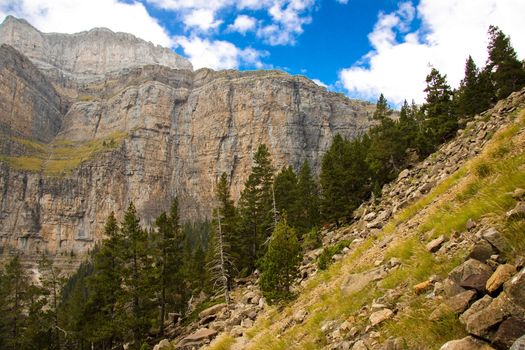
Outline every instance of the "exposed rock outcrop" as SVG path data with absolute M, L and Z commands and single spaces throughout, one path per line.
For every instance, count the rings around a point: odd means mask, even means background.
M 169 49 L 154 45 L 127 33 L 115 33 L 105 28 L 96 28 L 89 31 L 74 34 L 42 33 L 25 21 L 8 15 L 0 27 L 0 43 L 8 44 L 12 46 L 35 62 L 39 68 L 47 70 L 58 69 L 67 73 L 81 75 L 85 77 L 92 75 L 100 75 L 113 71 L 151 64 L 166 66 L 175 69 L 192 69 L 191 63 Z
M 14 81 L 43 89 L 29 89 L 19 98 L 44 101 L 35 107 L 15 101 L 10 104 L 20 109 L 17 116 L 20 126 L 7 128 L 0 166 L 0 245 L 4 251 L 19 249 L 29 256 L 45 251 L 58 256 L 79 258 L 100 238 L 104 221 L 110 212 L 122 213 L 131 200 L 135 203 L 144 224 L 149 225 L 160 212 L 167 209 L 172 198 L 178 195 L 183 220 L 201 219 L 210 215 L 216 179 L 225 171 L 229 176 L 232 195 L 237 200 L 251 168 L 253 154 L 260 143 L 268 144 L 276 169 L 288 163 L 297 169 L 305 159 L 318 171 L 321 157 L 328 148 L 334 135 L 338 133 L 350 139 L 365 132 L 372 123 L 370 116 L 375 106 L 368 103 L 349 99 L 340 94 L 330 92 L 302 76 L 294 76 L 278 71 L 257 71 L 249 72 L 176 69 L 177 64 L 143 65 L 157 62 L 153 53 L 150 61 L 138 58 L 130 68 L 124 58 L 121 65 L 105 62 L 76 62 L 67 51 L 98 40 L 104 48 L 115 40 L 120 42 L 121 35 L 108 32 L 91 32 L 65 37 L 66 51 L 46 54 L 41 47 L 55 35 L 40 34 L 26 23 L 9 17 L 0 31 L 0 38 L 13 38 L 18 45 L 35 40 L 38 50 L 25 47 L 18 48 L 28 54 L 33 63 L 11 48 L 3 47 L 18 59 L 6 62 L 5 69 L 9 74 L 1 84 L 10 87 Z M 59 68 L 49 70 L 42 65 L 40 54 L 48 58 Z M 32 127 L 32 120 L 48 121 L 52 128 Z M 150 46 L 124 35 L 126 45 Z M 9 99 L 12 88 L 0 91 L 0 99 Z M 53 111 L 38 115 L 41 105 Z M 10 121 L 5 111 L 1 118 Z

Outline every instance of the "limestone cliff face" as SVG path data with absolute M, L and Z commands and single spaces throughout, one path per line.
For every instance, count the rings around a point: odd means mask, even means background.
M 37 74 L 31 79 L 47 79 L 50 93 L 44 101 L 53 101 L 56 93 L 66 102 L 56 101 L 57 109 L 64 108 L 58 119 L 59 125 L 51 141 L 37 138 L 37 134 L 29 132 L 15 138 L 10 134 L 4 138 L 18 147 L 18 153 L 3 154 L 0 163 L 0 244 L 5 254 L 14 249 L 21 250 L 31 257 L 37 252 L 47 251 L 65 259 L 73 252 L 78 258 L 102 237 L 101 232 L 105 219 L 111 211 L 121 214 L 131 200 L 135 203 L 145 224 L 150 224 L 161 211 L 167 209 L 172 197 L 179 196 L 184 220 L 196 220 L 209 216 L 213 203 L 213 194 L 216 181 L 224 171 L 230 176 L 232 194 L 237 200 L 250 171 L 253 154 L 260 143 L 268 144 L 276 169 L 290 163 L 297 169 L 305 159 L 318 171 L 321 158 L 336 133 L 352 138 L 369 128 L 373 106 L 367 103 L 348 99 L 340 94 L 330 92 L 305 78 L 276 71 L 256 71 L 252 72 L 199 70 L 195 72 L 158 65 L 146 65 L 107 73 L 101 78 L 78 81 L 44 71 L 47 78 Z M 17 80 L 25 71 L 15 61 L 9 70 Z M 28 109 L 19 115 L 28 120 L 34 117 L 36 111 Z M 0 89 L 0 100 L 10 94 Z M 26 62 L 30 71 L 37 70 L 30 62 Z
M 89 31 L 73 34 L 42 33 L 23 20 L 8 15 L 0 27 L 0 43 L 9 44 L 34 61 L 41 69 L 48 69 L 57 68 L 70 73 L 82 75 L 94 74 L 98 75 L 117 70 L 149 64 L 157 64 L 176 69 L 192 69 L 191 63 L 170 50 L 139 39 L 128 33 L 115 33 L 105 28 L 96 28 Z

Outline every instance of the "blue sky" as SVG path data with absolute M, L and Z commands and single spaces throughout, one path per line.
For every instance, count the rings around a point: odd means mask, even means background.
M 374 101 L 381 92 L 392 103 L 397 106 L 405 99 L 422 102 L 425 77 L 432 65 L 447 75 L 451 86 L 457 86 L 463 75 L 464 62 L 470 53 L 480 67 L 486 62 L 487 29 L 490 24 L 497 25 L 510 36 L 520 58 L 525 58 L 525 20 L 525 1 L 519 0 L 237 0 L 0 0 L 0 21 L 9 14 L 26 19 L 43 32 L 60 32 L 73 33 L 97 27 L 106 27 L 116 31 L 129 32 L 139 37 L 170 48 L 191 60 L 195 68 L 206 67 L 214 69 L 281 69 L 293 74 L 303 74 L 331 90 L 342 92 L 351 97 Z

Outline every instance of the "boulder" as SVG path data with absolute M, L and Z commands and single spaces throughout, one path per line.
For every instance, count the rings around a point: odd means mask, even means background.
M 410 173 L 408 169 L 404 169 L 404 170 L 400 172 L 398 176 L 398 180 L 404 179 L 408 177 Z
M 480 240 L 480 241 L 476 243 L 469 254 L 469 258 L 475 259 L 479 261 L 484 263 L 491 258 L 492 254 L 493 255 L 497 253 L 491 244 L 485 240 Z
M 153 350 L 163 350 L 170 349 L 171 347 L 171 345 L 168 339 L 164 339 L 159 342 L 159 343 L 154 346 Z
M 179 347 L 190 344 L 191 343 L 199 343 L 212 338 L 217 335 L 217 331 L 216 331 L 212 329 L 205 328 L 201 328 L 192 334 L 182 339 L 177 345 Z
M 477 260 L 473 259 L 469 259 L 449 273 L 449 278 L 464 288 L 471 289 L 475 289 L 479 291 L 484 291 L 486 283 L 492 274 L 492 269 L 488 265 L 484 264 Z
M 510 348 L 517 339 L 523 335 L 525 335 L 525 319 L 521 318 L 513 317 L 509 317 L 501 323 L 497 330 L 493 339 L 493 342 L 495 346 L 502 349 L 506 349 Z
M 506 213 L 508 219 L 513 220 L 525 219 L 525 202 L 518 202 L 514 208 Z
M 433 321 L 436 321 L 452 313 L 459 314 L 465 311 L 469 306 L 472 301 L 476 295 L 476 291 L 468 290 L 452 297 L 446 300 L 442 303 L 430 314 L 429 319 Z
M 471 313 L 468 316 L 464 317 L 467 312 L 463 314 L 460 318 L 465 324 L 467 331 L 472 334 L 487 339 L 492 337 L 492 333 L 496 326 L 508 317 L 515 313 L 519 313 L 519 310 L 515 307 L 510 299 L 502 292 L 498 298 L 494 299 L 486 306 L 482 309 Z
M 457 340 L 453 340 L 446 343 L 439 350 L 491 350 L 495 349 L 488 344 L 480 340 L 474 338 L 470 336 Z
M 297 311 L 293 314 L 293 320 L 298 323 L 302 323 L 307 315 L 308 314 L 306 310 L 302 309 Z
M 504 284 L 504 290 L 515 305 L 525 310 L 525 269 L 523 269 L 508 281 Z
M 516 273 L 516 268 L 512 265 L 508 264 L 504 264 L 498 266 L 496 270 L 487 281 L 486 285 L 486 289 L 489 293 L 493 293 L 497 290 Z
M 199 318 L 206 318 L 217 314 L 221 311 L 227 306 L 225 303 L 221 303 L 210 307 L 204 310 L 199 313 Z
M 374 326 L 380 323 L 393 317 L 394 314 L 392 310 L 388 309 L 382 309 L 384 310 L 377 311 L 371 314 L 369 318 L 370 321 L 372 326 Z
M 368 350 L 368 348 L 363 340 L 359 340 L 352 346 L 352 350 Z
M 439 249 L 445 241 L 446 240 L 444 236 L 445 235 L 441 235 L 428 243 L 427 243 L 426 247 L 427 251 L 432 252 L 432 253 L 438 251 Z
M 353 274 L 349 275 L 343 283 L 341 287 L 343 295 L 349 295 L 353 293 L 357 292 L 363 289 L 368 283 L 382 279 L 386 277 L 387 273 L 382 266 L 362 273 Z
M 457 294 L 461 293 L 465 291 L 466 290 L 457 283 L 449 278 L 447 278 L 442 282 L 443 288 L 443 290 L 446 296 L 451 297 Z
M 524 335 L 517 339 L 513 344 L 510 349 L 511 350 L 521 350 L 525 349 L 525 333 Z
M 494 247 L 499 251 L 497 252 L 503 252 L 507 250 L 509 246 L 506 240 L 501 233 L 494 228 L 490 228 L 482 232 L 482 237 L 486 240 Z
M 513 198 L 517 200 L 524 199 L 525 197 L 525 189 L 521 188 L 516 188 L 511 194 L 512 198 Z

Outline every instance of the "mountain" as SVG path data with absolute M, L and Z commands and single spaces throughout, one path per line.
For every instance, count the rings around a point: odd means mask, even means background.
M 63 265 L 73 267 L 99 238 L 104 221 L 111 212 L 122 213 L 130 201 L 134 202 L 146 226 L 162 211 L 167 209 L 172 197 L 179 196 L 182 218 L 187 221 L 202 220 L 210 215 L 214 185 L 223 171 L 229 175 L 232 195 L 236 201 L 252 166 L 252 154 L 260 143 L 268 144 L 276 168 L 289 164 L 297 169 L 305 159 L 318 171 L 321 157 L 328 148 L 334 135 L 339 133 L 348 138 L 357 137 L 369 128 L 374 105 L 328 91 L 302 76 L 293 76 L 280 71 L 214 71 L 207 69 L 192 71 L 189 62 L 167 49 L 154 46 L 130 35 L 98 29 L 71 35 L 41 33 L 24 20 L 7 17 L 0 29 L 0 97 L 0 245 L 4 255 L 14 251 L 22 251 L 28 259 L 46 251 L 65 261 Z

